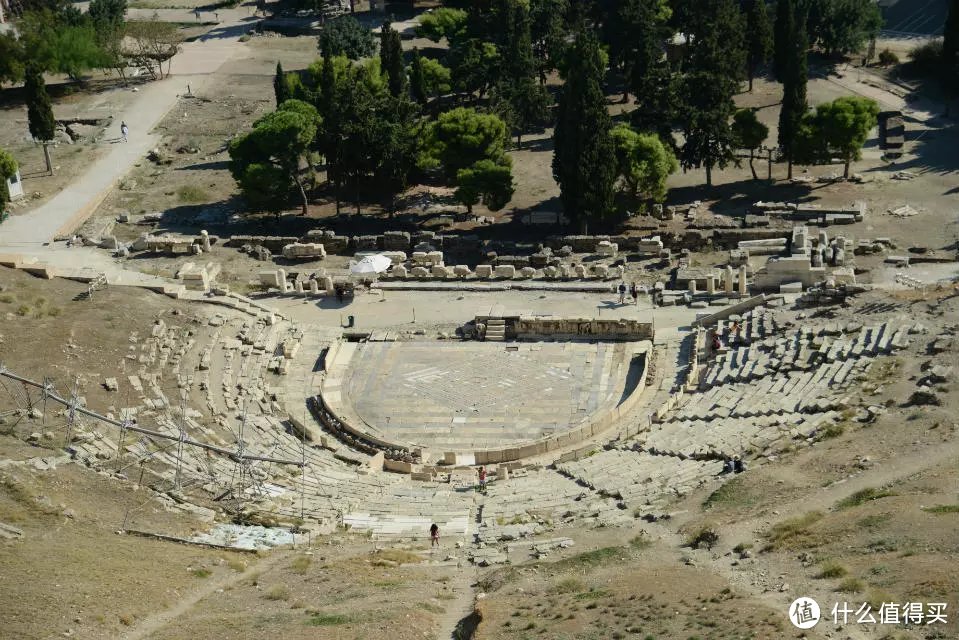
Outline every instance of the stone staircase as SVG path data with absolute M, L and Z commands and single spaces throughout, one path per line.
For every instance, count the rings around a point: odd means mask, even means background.
M 504 319 L 500 318 L 490 318 L 487 323 L 487 327 L 485 337 L 485 341 L 504 341 L 506 328 Z

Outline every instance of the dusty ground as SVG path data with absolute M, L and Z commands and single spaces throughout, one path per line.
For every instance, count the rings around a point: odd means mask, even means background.
M 873 292 L 838 307 L 806 313 L 852 319 L 918 321 L 931 328 L 853 399 L 855 404 L 883 406 L 888 411 L 871 425 L 847 420 L 841 434 L 762 462 L 720 489 L 714 484 L 684 498 L 671 520 L 613 529 L 567 531 L 577 545 L 536 562 L 478 572 L 443 561 L 455 548 L 427 558 L 416 548 L 373 553 L 370 542 L 345 536 L 318 540 L 310 556 L 301 548 L 257 556 L 182 546 L 113 533 L 123 526 L 183 535 L 205 526 L 181 511 L 170 511 L 145 488 L 69 464 L 41 473 L 29 460 L 61 453 L 52 442 L 39 448 L 23 443 L 28 425 L 6 417 L 0 428 L 0 521 L 23 529 L 23 539 L 0 542 L 0 573 L 24 578 L 0 582 L 5 632 L 12 637 L 152 638 L 209 637 L 424 638 L 447 630 L 468 612 L 477 593 L 477 638 L 802 638 L 787 622 L 785 609 L 797 593 L 816 597 L 827 612 L 835 602 L 947 602 L 949 627 L 822 625 L 805 637 L 919 639 L 956 637 L 959 489 L 956 382 L 937 385 L 942 407 L 903 406 L 929 363 L 959 365 L 957 347 L 932 357 L 925 348 L 938 331 L 956 331 L 959 300 L 936 303 L 937 297 Z M 238 210 L 223 148 L 229 137 L 272 107 L 272 72 L 278 58 L 290 70 L 306 66 L 316 55 L 314 38 L 253 38 L 250 59 L 229 63 L 203 96 L 182 100 L 161 125 L 169 166 L 143 161 L 128 178 L 137 187 L 114 191 L 87 228 L 91 234 L 112 228 L 121 239 L 133 239 L 146 228 L 110 222 L 120 212 L 164 211 L 163 228 L 193 229 Z M 182 325 L 201 310 L 151 293 L 114 287 L 80 300 L 86 286 L 61 280 L 43 281 L 6 269 L 0 271 L 1 361 L 10 368 L 49 376 L 65 392 L 78 374 L 89 406 L 106 407 L 117 401 L 99 386 L 103 376 L 116 375 L 128 353 L 130 332 L 146 332 L 158 315 Z M 901 247 L 920 246 L 943 250 L 955 242 L 955 128 L 938 119 L 912 146 L 914 157 L 894 168 L 916 172 L 914 181 L 894 181 L 872 145 L 853 170 L 876 179 L 865 184 L 793 185 L 753 181 L 746 166 L 716 173 L 716 188 L 704 190 L 701 171 L 673 176 L 671 202 L 716 201 L 715 211 L 738 213 L 752 200 L 816 199 L 835 204 L 866 198 L 874 215 L 840 232 L 857 237 L 891 236 Z M 518 188 L 512 207 L 496 217 L 506 224 L 518 209 L 556 210 L 548 136 L 531 136 L 514 155 Z M 265 264 L 219 246 L 208 257 L 224 264 L 221 280 L 242 292 L 254 273 Z M 759 80 L 753 93 L 738 97 L 775 128 L 778 87 Z M 169 275 L 187 259 L 150 256 L 127 261 L 145 271 Z M 339 309 L 277 303 L 295 316 L 335 324 Z M 821 77 L 809 85 L 813 103 L 847 93 L 833 81 Z M 707 525 L 720 535 L 711 550 L 689 548 L 689 536 Z M 16 126 L 0 127 L 0 144 L 24 126 L 22 113 L 10 108 L 1 115 Z M 54 157 L 75 155 L 75 168 L 89 161 L 95 146 L 54 149 Z M 922 211 L 906 222 L 880 213 L 907 202 Z M 273 230 L 271 219 L 221 228 L 231 233 Z M 283 223 L 307 227 L 331 211 L 328 203 L 316 206 L 309 220 Z M 694 255 L 698 265 L 722 262 L 719 252 Z M 345 267 L 337 257 L 302 269 Z M 376 314 L 372 299 L 359 302 L 364 313 Z M 76 109 L 98 109 L 90 95 Z M 839 169 L 816 167 L 811 176 Z M 65 162 L 56 180 L 70 176 Z M 185 144 L 200 150 L 178 154 Z M 429 304 L 447 303 L 438 293 Z

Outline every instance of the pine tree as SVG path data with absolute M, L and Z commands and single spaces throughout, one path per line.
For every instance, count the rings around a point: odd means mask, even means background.
M 796 43 L 793 39 L 796 32 L 796 8 L 794 0 L 778 0 L 776 7 L 776 16 L 774 34 L 774 46 L 773 69 L 776 80 L 782 83 L 785 76 L 787 63 L 791 52 L 795 49 Z
M 745 13 L 746 19 L 746 42 L 749 91 L 753 91 L 753 81 L 759 67 L 767 62 L 773 46 L 771 27 L 766 7 L 766 0 L 748 0 Z
M 398 97 L 406 92 L 408 84 L 403 59 L 402 47 L 399 33 L 392 27 L 390 22 L 386 21 L 382 26 L 380 42 L 380 56 L 382 68 L 388 77 L 390 92 L 394 97 Z
M 607 108 L 603 84 L 605 72 L 603 55 L 595 35 L 588 31 L 580 31 L 572 47 L 566 82 L 562 90 L 558 111 L 558 120 L 554 135 L 553 175 L 560 186 L 562 199 L 567 216 L 586 232 L 589 223 L 603 221 L 611 212 L 616 171 L 615 162 L 615 151 L 610 133 L 611 121 Z
M 684 169 L 705 167 L 707 185 L 712 187 L 712 171 L 714 167 L 725 168 L 734 158 L 733 149 L 735 142 L 729 123 L 736 108 L 732 97 L 737 93 L 745 65 L 745 52 L 742 47 L 743 39 L 743 18 L 737 4 L 732 0 L 704 0 L 698 4 L 696 18 L 691 26 L 692 44 L 682 91 L 682 116 L 685 141 L 680 156 Z
M 283 68 L 281 63 L 277 62 L 274 80 L 274 88 L 276 103 L 278 106 L 290 98 L 288 86 Z
M 783 85 L 784 93 L 779 122 L 778 142 L 788 163 L 788 179 L 792 178 L 793 161 L 796 155 L 796 146 L 802 120 L 807 110 L 807 41 L 805 16 L 799 15 L 792 22 L 794 30 L 789 39 L 795 44 L 788 56 L 783 62 Z
M 410 93 L 413 99 L 419 103 L 425 105 L 428 100 L 428 94 L 426 86 L 426 81 L 423 68 L 422 59 L 418 48 L 414 48 L 412 52 L 409 75 L 410 89 Z
M 32 64 L 28 64 L 25 73 L 25 82 L 24 89 L 27 106 L 29 131 L 34 139 L 42 143 L 48 172 L 52 174 L 53 170 L 49 152 L 49 144 L 55 136 L 55 121 L 49 96 L 46 91 L 42 73 L 38 67 Z

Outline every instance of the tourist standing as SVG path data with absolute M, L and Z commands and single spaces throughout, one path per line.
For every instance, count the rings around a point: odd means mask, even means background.
M 619 294 L 619 304 L 624 304 L 627 288 L 624 282 L 621 282 L 618 288 Z
M 128 141 L 128 137 L 129 129 L 125 122 L 121 121 L 120 129 L 122 141 L 125 143 Z
M 485 488 L 486 480 L 486 471 L 484 466 L 480 466 L 478 472 L 479 478 L 479 482 L 481 489 Z
M 433 523 L 430 528 L 431 548 L 434 546 L 439 546 L 439 528 L 437 524 Z

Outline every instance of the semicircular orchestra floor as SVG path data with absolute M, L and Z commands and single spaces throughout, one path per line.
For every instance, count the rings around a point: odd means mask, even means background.
M 630 363 L 631 347 L 622 343 L 549 342 L 519 343 L 425 341 L 421 342 L 370 342 L 359 345 L 351 360 L 345 387 L 355 413 L 373 428 L 393 440 L 445 451 L 460 451 L 506 447 L 532 441 L 570 429 L 596 413 L 613 408 L 622 401 Z

